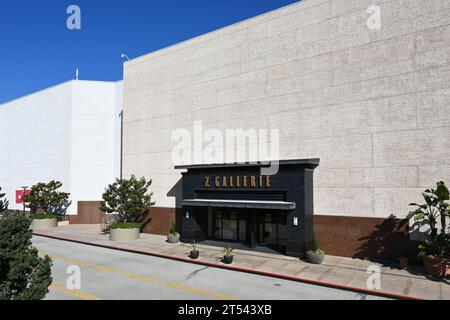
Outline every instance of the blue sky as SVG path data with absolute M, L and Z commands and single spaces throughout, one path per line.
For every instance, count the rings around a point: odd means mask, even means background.
M 74 1 L 56 0 L 0 0 L 0 103 L 8 101 L 42 89 L 74 78 L 76 67 L 80 69 L 80 79 L 113 81 L 122 79 L 122 60 L 120 56 L 122 52 L 133 58 L 257 15 L 296 2 L 296 0 L 78 0 Z M 66 26 L 67 6 L 75 4 L 81 8 L 81 30 L 68 30 Z

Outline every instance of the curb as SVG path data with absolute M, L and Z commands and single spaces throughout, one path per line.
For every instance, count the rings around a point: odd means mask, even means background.
M 348 291 L 365 294 L 382 297 L 404 300 L 426 300 L 418 297 L 397 294 L 383 291 L 379 291 L 348 286 L 339 284 L 291 276 L 262 271 L 251 269 L 230 266 L 228 265 L 190 259 L 167 255 L 152 252 L 148 252 L 137 250 L 121 248 L 100 244 L 92 243 L 84 241 L 64 238 L 32 232 L 33 235 L 52 239 L 70 242 L 103 248 L 132 253 L 156 257 L 176 261 L 222 269 L 258 275 L 304 283 Z

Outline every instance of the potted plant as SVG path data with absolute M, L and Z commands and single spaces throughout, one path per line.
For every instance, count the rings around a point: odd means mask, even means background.
M 312 249 L 308 251 L 307 251 L 306 255 L 309 262 L 315 264 L 322 264 L 324 259 L 325 253 L 322 249 L 318 248 L 316 239 L 315 237 L 313 238 Z
M 133 175 L 128 179 L 116 179 L 116 181 L 108 186 L 102 196 L 103 200 L 102 204 L 100 208 L 104 212 L 116 214 L 114 223 L 109 226 L 110 232 L 110 239 L 113 241 L 128 241 L 137 240 L 140 235 L 141 223 L 145 218 L 149 209 L 156 203 L 151 201 L 153 193 L 148 191 L 151 184 L 152 180 L 147 181 L 144 177 L 138 179 Z
M 167 236 L 167 242 L 170 243 L 178 243 L 180 239 L 180 234 L 176 231 L 176 227 L 175 223 L 172 223 L 171 230 L 170 228 L 170 232 Z
M 199 255 L 199 250 L 197 250 L 196 242 L 194 240 L 191 244 L 192 250 L 190 252 L 190 258 L 193 259 L 198 259 Z
M 445 277 L 450 274 L 450 259 L 448 254 L 439 253 L 439 251 L 430 248 L 430 244 L 427 243 L 419 245 L 419 255 L 423 260 L 424 264 L 424 268 L 427 274 L 438 277 Z M 444 241 L 448 243 L 445 246 L 449 247 L 448 246 L 449 238 Z M 439 242 L 441 240 L 434 240 L 435 242 Z
M 58 218 L 56 215 L 52 214 L 47 214 L 43 213 L 45 214 L 39 214 L 31 215 L 30 217 L 32 222 L 31 225 L 31 229 L 34 230 L 41 230 L 45 229 L 54 228 L 58 226 Z
M 30 208 L 30 218 L 32 219 L 31 228 L 35 230 L 51 228 L 58 226 L 58 221 L 64 220 L 67 211 L 71 204 L 69 199 L 70 193 L 63 192 L 59 190 L 64 185 L 59 181 L 53 180 L 47 183 L 38 183 L 32 186 L 31 191 L 29 194 L 23 196 L 22 199 L 26 207 Z
M 223 258 L 223 263 L 227 264 L 231 264 L 233 261 L 233 256 L 232 252 L 234 249 L 230 247 L 225 247 L 223 250 L 224 255 Z
M 417 208 L 409 213 L 408 218 L 412 218 L 416 221 L 429 223 L 429 229 L 425 235 L 425 242 L 419 245 L 419 256 L 423 259 L 425 271 L 432 276 L 444 277 L 449 274 L 450 262 L 450 236 L 447 232 L 447 219 L 450 215 L 450 206 L 448 202 L 450 198 L 449 191 L 444 182 L 437 182 L 437 189 L 426 189 L 422 194 L 426 204 L 420 204 L 412 203 L 409 205 Z M 439 233 L 438 229 L 439 221 L 441 229 Z

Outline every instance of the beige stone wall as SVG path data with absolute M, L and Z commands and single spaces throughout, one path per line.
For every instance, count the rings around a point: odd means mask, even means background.
M 440 179 L 450 183 L 450 0 L 307 0 L 135 59 L 125 64 L 124 85 L 124 173 L 152 177 L 157 206 L 174 207 L 175 199 L 167 195 L 181 177 L 179 172 L 173 169 L 171 132 L 179 127 L 192 130 L 194 121 L 203 121 L 204 128 L 275 128 L 280 129 L 280 158 L 285 159 L 319 157 L 322 162 L 315 175 L 315 214 L 375 217 L 386 217 L 393 213 L 402 218 L 407 212 L 409 202 L 420 200 L 420 192 Z M 368 17 L 367 8 L 376 3 L 381 9 L 381 30 L 370 30 L 365 23 Z

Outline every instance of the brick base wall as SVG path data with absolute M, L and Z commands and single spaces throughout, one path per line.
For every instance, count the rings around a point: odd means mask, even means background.
M 400 256 L 408 256 L 414 260 L 417 255 L 417 243 L 409 240 L 408 233 L 408 220 L 375 218 L 355 217 L 333 216 L 327 216 L 315 215 L 315 232 L 318 246 L 325 250 L 327 254 L 364 259 L 365 258 L 391 260 L 395 260 Z
M 102 201 L 78 201 L 77 206 L 77 215 L 70 215 L 69 220 L 70 224 L 100 224 L 102 219 L 106 214 L 99 209 Z
M 396 219 L 371 218 L 361 217 L 329 216 L 315 215 L 314 227 L 318 246 L 328 253 L 326 254 L 364 259 L 368 258 L 375 259 L 396 260 L 400 255 L 406 255 L 413 259 L 417 256 L 417 243 L 409 240 L 407 229 L 409 221 Z M 143 232 L 153 234 L 164 235 L 168 234 L 172 223 L 176 221 L 176 212 L 175 208 L 152 207 L 143 221 Z M 99 224 L 106 214 L 99 210 L 100 201 L 79 201 L 78 206 L 78 216 L 69 216 L 70 224 Z
M 152 207 L 143 222 L 143 232 L 146 233 L 162 235 L 167 235 L 170 231 L 171 225 L 175 222 L 176 218 L 176 211 L 174 208 L 170 208 Z
M 147 215 L 143 218 L 143 228 L 142 232 L 146 233 L 164 235 L 168 234 L 176 216 L 174 208 L 166 208 L 152 207 Z M 77 205 L 78 209 L 78 214 L 69 216 L 69 220 L 70 224 L 100 224 L 102 219 L 106 214 L 99 209 L 102 201 L 79 201 Z

